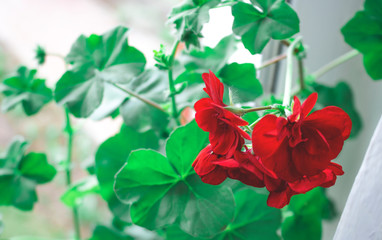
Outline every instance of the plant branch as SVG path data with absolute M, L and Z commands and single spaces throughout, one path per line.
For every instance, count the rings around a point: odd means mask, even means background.
M 275 109 L 274 106 L 267 106 L 259 107 L 249 108 L 245 109 L 233 106 L 226 106 L 228 107 L 223 107 L 227 110 L 231 112 L 240 116 L 241 116 L 247 113 L 258 111 L 266 110 Z
M 303 59 L 299 58 L 297 60 L 298 64 L 298 68 L 299 80 L 300 91 L 305 89 L 305 84 L 304 79 L 305 81 L 304 68 L 304 64 Z
M 335 59 L 326 65 L 322 67 L 313 73 L 312 75 L 315 79 L 319 78 L 326 73 L 339 65 L 351 59 L 359 54 L 360 54 L 360 52 L 356 50 L 352 50 Z
M 263 68 L 267 67 L 280 61 L 286 58 L 287 56 L 286 54 L 282 54 L 280 55 L 275 57 L 271 59 L 264 62 L 261 66 L 257 67 L 257 70 L 259 70 Z
M 67 152 L 66 175 L 66 184 L 69 188 L 72 182 L 71 177 L 71 168 L 72 158 L 73 140 L 74 134 L 73 127 L 72 129 L 70 118 L 69 111 L 66 107 L 65 110 L 66 121 L 65 132 L 68 134 Z M 75 239 L 77 240 L 81 240 L 80 224 L 78 210 L 76 206 L 72 207 L 73 222 L 75 230 Z
M 301 41 L 302 37 L 300 36 L 299 36 L 292 42 L 288 48 L 287 53 L 286 72 L 285 82 L 284 95 L 283 102 L 283 106 L 288 106 L 290 102 L 291 93 L 293 69 L 293 60 L 294 50 L 298 43 Z
M 169 56 L 168 65 L 168 73 L 169 87 L 172 105 L 172 116 L 176 121 L 179 125 L 177 106 L 176 101 L 176 96 L 175 98 L 176 93 L 175 84 L 174 86 L 173 72 L 172 70 L 175 56 L 176 52 L 176 50 L 180 42 L 178 39 L 174 44 L 172 48 L 171 53 Z
M 107 82 L 110 84 L 124 92 L 130 95 L 147 104 L 167 114 L 167 113 L 161 106 L 154 102 L 141 96 L 138 94 L 128 89 L 122 87 L 117 84 L 112 82 Z

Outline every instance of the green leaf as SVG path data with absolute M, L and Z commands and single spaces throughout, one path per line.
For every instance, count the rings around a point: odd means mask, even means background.
M 35 51 L 35 59 L 37 60 L 39 65 L 41 65 L 45 63 L 46 53 L 45 49 L 42 46 L 38 45 Z
M 366 0 L 365 2 L 363 11 L 358 11 L 353 18 L 348 21 L 342 28 L 341 31 L 347 44 L 359 51 L 363 54 L 363 60 L 365 68 L 370 77 L 375 80 L 382 79 L 382 70 L 381 66 L 382 58 L 382 0 Z
M 208 0 L 210 1 L 202 0 L 185 0 L 181 5 L 174 8 L 172 10 L 169 17 L 169 22 L 175 23 L 175 27 L 178 33 L 178 37 L 181 41 L 185 42 L 187 49 L 191 44 L 200 48 L 200 44 L 199 40 L 202 36 L 201 32 L 204 24 L 209 22 L 209 10 L 215 7 L 219 4 L 220 0 Z
M 165 131 L 168 123 L 168 114 L 165 113 L 133 97 L 124 102 L 120 108 L 120 113 L 122 116 L 125 124 L 141 132 L 147 131 L 153 128 L 158 131 L 161 132 Z M 123 86 L 130 89 L 134 89 L 134 92 L 147 99 L 160 104 L 164 103 L 168 100 L 168 96 L 166 96 L 166 92 L 168 89 L 168 83 L 167 74 L 165 71 L 155 70 L 147 70 L 135 78 L 128 84 Z
M 251 0 L 252 4 L 240 2 L 232 7 L 232 15 L 234 16 L 234 20 L 232 30 L 236 35 L 241 36 L 241 40 L 244 45 L 252 54 L 261 53 L 264 48 L 271 38 L 274 39 L 280 40 L 288 38 L 299 32 L 299 20 L 295 11 L 283 0 Z
M 202 77 L 202 73 L 207 72 L 210 70 L 218 75 L 219 71 L 224 67 L 229 59 L 236 50 L 237 42 L 234 36 L 230 35 L 223 38 L 214 48 L 206 47 L 202 50 L 194 49 L 187 53 L 183 52 L 179 59 L 179 63 L 185 66 L 186 70 L 179 75 L 175 80 L 175 84 L 182 84 L 186 83 L 187 87 L 181 93 L 176 96 L 177 103 L 180 109 L 181 109 L 187 106 L 192 106 L 195 102 L 203 97 L 207 96 L 203 90 L 205 86 Z
M 90 176 L 76 183 L 71 185 L 69 189 L 67 189 L 63 195 L 60 197 L 61 201 L 69 207 L 73 207 L 77 206 L 82 203 L 82 202 L 84 198 L 85 197 L 90 194 L 95 194 L 99 192 L 100 188 L 98 184 L 98 182 L 95 176 Z
M 20 66 L 15 75 L 6 79 L 2 82 L 0 86 L 0 90 L 5 96 L 2 102 L 2 111 L 8 111 L 21 104 L 25 113 L 29 116 L 35 114 L 46 104 L 52 99 L 52 90 L 46 87 L 44 79 L 35 78 L 36 70 L 34 69 L 30 70 L 24 66 Z
M 99 225 L 94 229 L 92 237 L 88 240 L 108 240 L 106 239 L 115 240 L 133 240 L 135 239 L 127 235 L 122 232 L 118 231 L 115 229 L 100 225 Z
M 234 209 L 234 200 L 230 188 L 209 185 L 203 183 L 190 166 L 200 151 L 207 144 L 208 134 L 199 129 L 195 121 L 174 131 L 171 135 L 166 146 L 167 158 L 154 150 L 138 150 L 131 153 L 125 165 L 116 176 L 115 189 L 117 196 L 122 200 L 128 203 L 132 203 L 131 212 L 132 221 L 138 225 L 150 229 L 156 229 L 167 225 L 176 224 L 184 231 L 194 236 L 207 237 L 212 237 L 221 231 L 233 217 Z
M 65 59 L 69 64 L 73 65 L 73 69 L 66 72 L 57 83 L 55 91 L 55 100 L 60 104 L 66 104 L 73 115 L 77 117 L 87 117 L 99 107 L 104 97 L 105 88 L 112 87 L 108 82 L 124 84 L 129 82 L 137 75 L 143 71 L 146 61 L 142 53 L 133 47 L 129 46 L 127 40 L 127 28 L 120 26 L 100 36 L 94 34 L 88 37 L 81 35 L 72 46 L 71 50 Z M 118 106 L 111 105 L 107 112 L 112 113 Z M 121 102 L 128 96 L 120 94 L 119 102 Z
M 51 181 L 55 176 L 57 172 L 55 168 L 51 165 L 48 163 L 46 155 L 42 153 L 36 153 L 32 152 L 23 157 L 18 166 L 19 170 L 22 175 L 23 176 L 33 180 L 37 183 L 39 184 L 43 184 Z
M 113 214 L 125 221 L 131 221 L 129 214 L 129 210 L 130 206 L 119 201 L 114 192 L 113 186 L 114 184 L 114 176 L 119 171 L 126 161 L 131 151 L 141 148 L 146 148 L 157 149 L 159 148 L 158 144 L 159 140 L 153 130 L 141 133 L 127 126 L 122 126 L 120 133 L 119 133 L 103 142 L 98 149 L 95 158 L 96 175 L 99 182 L 101 195 L 108 203 L 108 205 Z
M 189 52 L 183 52 L 181 56 L 179 56 L 179 61 L 185 66 L 186 70 L 191 71 L 196 71 L 200 73 L 207 72 L 210 70 L 216 73 L 222 69 L 225 65 L 229 59 L 236 50 L 238 41 L 233 35 L 228 35 L 219 41 L 219 42 L 214 48 L 206 47 L 202 50 L 194 49 Z
M 0 159 L 0 205 L 12 205 L 22 210 L 32 210 L 34 204 L 37 200 L 36 185 L 46 183 L 50 181 L 54 178 L 56 171 L 54 167 L 48 163 L 45 154 L 32 152 L 24 156 L 27 143 L 21 138 L 15 138 L 9 147 L 5 156 L 6 157 Z
M 232 63 L 227 65 L 220 71 L 219 76 L 224 84 L 228 85 L 232 89 L 235 94 L 235 98 L 237 98 L 242 102 L 254 101 L 254 99 L 261 95 L 263 92 L 262 86 L 256 76 L 256 70 L 254 65 L 249 63 L 240 64 L 236 63 Z
M 296 195 L 292 197 L 291 201 L 287 209 L 289 211 L 285 219 L 282 224 L 282 235 L 285 240 L 321 239 L 322 226 L 321 222 L 325 215 L 323 210 L 327 209 L 328 200 L 322 188 L 316 188 L 304 194 Z
M 318 98 L 317 103 L 324 107 L 329 106 L 337 106 L 344 110 L 350 117 L 352 121 L 352 129 L 350 137 L 354 137 L 357 136 L 362 128 L 362 121 L 359 113 L 355 108 L 354 99 L 352 91 L 350 87 L 346 82 L 341 81 L 334 87 L 330 87 L 316 82 L 308 83 L 318 94 Z M 306 92 L 305 95 L 309 95 Z
M 281 223 L 281 213 L 279 209 L 272 208 L 267 206 L 266 203 L 267 195 L 256 193 L 253 189 L 246 188 L 236 192 L 235 197 L 236 206 L 235 211 L 235 217 L 229 225 L 220 234 L 213 238 L 213 240 L 228 240 L 233 239 L 237 240 L 258 239 L 270 240 L 273 239 L 280 239 L 277 233 L 277 231 Z M 175 226 L 172 226 L 166 229 L 166 240 L 203 240 L 200 238 L 195 238 L 184 232 Z
M 244 240 L 249 239 L 279 239 L 277 232 L 281 222 L 281 213 L 279 209 L 268 207 L 266 203 L 267 196 L 262 194 L 257 193 L 251 189 L 245 189 L 235 193 L 236 210 L 235 211 L 235 218 L 231 224 L 229 224 L 218 239 L 240 239 Z

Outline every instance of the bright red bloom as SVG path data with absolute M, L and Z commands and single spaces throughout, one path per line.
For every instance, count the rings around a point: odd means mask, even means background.
M 196 112 L 195 119 L 198 125 L 201 129 L 210 133 L 209 138 L 214 153 L 231 157 L 238 147 L 241 148 L 244 143 L 243 137 L 250 140 L 250 136 L 238 126 L 243 126 L 248 125 L 248 123 L 235 114 L 225 109 L 226 106 L 223 101 L 224 86 L 216 76 L 211 71 L 208 73 L 204 73 L 202 76 L 206 86 L 203 90 L 208 94 L 210 98 L 203 98 L 196 102 L 194 106 Z
M 203 182 L 214 185 L 217 185 L 223 182 L 227 177 L 238 180 L 248 185 L 256 187 L 264 187 L 263 179 L 264 173 L 258 169 L 259 159 L 257 158 L 248 151 L 242 152 L 239 150 L 235 151 L 232 157 L 227 158 L 227 157 L 215 154 L 212 150 L 212 146 L 209 145 L 201 151 L 192 165 L 195 171 L 200 177 Z
M 267 189 L 270 193 L 268 197 L 267 204 L 268 206 L 277 208 L 281 208 L 288 204 L 289 204 L 290 200 L 293 195 L 306 193 L 316 187 L 324 187 L 326 188 L 334 185 L 337 177 L 337 175 L 343 175 L 344 173 L 341 166 L 335 163 L 330 163 L 327 169 L 316 175 L 308 177 L 304 177 L 298 181 L 290 183 L 286 181 L 280 179 L 273 173 L 267 170 L 264 174 L 264 183 Z
M 290 183 L 295 182 L 321 174 L 325 171 L 330 168 L 331 160 L 337 157 L 343 146 L 344 141 L 349 137 L 352 123 L 348 115 L 342 109 L 332 106 L 327 107 L 309 114 L 316 102 L 317 98 L 317 94 L 313 92 L 302 105 L 297 97 L 294 97 L 293 114 L 286 118 L 273 115 L 267 115 L 260 120 L 254 127 L 252 137 L 253 149 L 254 153 L 260 157 L 265 167 L 274 172 L 279 179 Z
M 216 162 L 221 161 L 226 161 L 226 159 L 216 154 L 212 151 L 212 147 L 213 146 L 209 145 L 201 151 L 196 158 L 192 165 L 195 171 L 200 177 L 203 182 L 208 184 L 217 185 L 223 182 L 227 178 L 227 174 L 225 169 L 221 166 L 217 165 Z

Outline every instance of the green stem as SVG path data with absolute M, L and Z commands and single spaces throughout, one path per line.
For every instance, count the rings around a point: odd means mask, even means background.
M 72 127 L 71 124 L 69 112 L 67 108 L 65 108 L 66 121 L 65 132 L 67 133 L 68 137 L 67 151 L 66 182 L 66 186 L 70 186 L 72 182 L 71 175 L 72 152 L 73 146 L 73 140 L 74 132 Z M 72 209 L 73 220 L 75 231 L 75 238 L 76 240 L 80 240 L 81 238 L 80 225 L 78 209 L 75 205 Z
M 305 80 L 304 69 L 304 64 L 303 59 L 299 58 L 298 59 L 298 69 L 299 79 L 300 91 L 304 90 L 305 89 L 305 85 L 304 78 Z
M 233 106 L 226 106 L 228 107 L 223 107 L 227 110 L 237 115 L 241 116 L 247 113 L 252 112 L 265 110 L 276 109 L 272 106 L 269 106 L 257 107 L 245 109 Z
M 360 54 L 360 52 L 356 50 L 352 50 L 335 59 L 326 65 L 322 67 L 313 73 L 312 75 L 315 79 L 319 78 L 326 73 L 339 65 L 347 61 Z
M 294 50 L 297 44 L 301 41 L 302 37 L 300 36 L 299 36 L 292 42 L 288 48 L 287 52 L 286 69 L 285 86 L 284 91 L 283 106 L 288 106 L 290 102 L 291 94 L 292 81 L 293 69 L 293 60 Z
M 179 125 L 178 113 L 176 101 L 176 96 L 175 98 L 176 92 L 175 85 L 174 83 L 173 72 L 172 70 L 175 56 L 176 50 L 180 42 L 178 39 L 174 44 L 172 48 L 171 53 L 169 56 L 168 67 L 168 73 L 169 87 L 172 105 L 172 115 L 178 124 Z
M 112 82 L 107 82 L 110 84 L 124 92 L 130 95 L 147 104 L 167 114 L 167 113 L 161 106 L 154 102 L 141 96 L 138 94 L 128 89 L 122 87 L 117 84 Z
M 286 58 L 287 56 L 286 54 L 282 54 L 280 55 L 275 57 L 271 59 L 264 62 L 261 66 L 257 67 L 257 70 L 259 70 L 266 67 L 276 63 Z

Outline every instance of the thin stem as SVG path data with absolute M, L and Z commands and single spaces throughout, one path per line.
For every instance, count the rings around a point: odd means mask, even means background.
M 72 127 L 71 124 L 69 112 L 67 108 L 65 108 L 66 122 L 65 131 L 68 136 L 67 151 L 66 182 L 67 186 L 70 186 L 72 182 L 71 177 L 71 170 L 72 156 L 73 142 L 74 132 Z M 72 207 L 73 222 L 75 230 L 75 238 L 76 240 L 80 240 L 81 238 L 80 226 L 79 215 L 78 210 L 76 206 Z
M 107 82 L 110 84 L 124 92 L 132 96 L 149 105 L 165 113 L 167 113 L 161 106 L 154 102 L 141 96 L 138 94 L 128 89 L 122 87 L 117 84 L 112 82 Z
M 288 48 L 287 53 L 286 71 L 285 86 L 284 91 L 283 106 L 288 106 L 290 102 L 291 93 L 293 69 L 293 60 L 294 50 L 297 44 L 301 41 L 302 37 L 300 36 L 299 36 L 292 42 Z
M 264 62 L 261 66 L 257 67 L 257 70 L 259 70 L 266 67 L 276 63 L 286 58 L 287 56 L 286 54 L 282 54 L 280 55 L 275 57 L 271 59 Z
M 303 59 L 299 58 L 298 59 L 298 69 L 299 79 L 300 91 L 305 89 L 305 85 L 304 78 L 305 80 L 304 69 L 304 64 Z
M 245 109 L 233 106 L 228 106 L 223 108 L 237 115 L 241 116 L 247 113 L 252 112 L 265 110 L 274 109 L 276 109 L 272 106 L 257 107 Z
M 341 64 L 351 59 L 361 53 L 356 50 L 352 50 L 335 59 L 326 65 L 322 67 L 313 73 L 312 76 L 316 79 L 320 77 L 329 71 Z
M 257 107 L 253 108 L 243 109 L 244 111 L 244 113 L 246 113 L 258 111 L 267 110 L 274 109 L 273 106 L 264 106 L 262 107 Z
M 179 125 L 178 115 L 178 111 L 177 108 L 176 99 L 175 94 L 176 96 L 176 91 L 173 77 L 173 73 L 172 69 L 174 61 L 176 50 L 180 42 L 178 39 L 174 44 L 172 48 L 171 53 L 169 57 L 168 66 L 169 64 L 168 73 L 169 87 L 170 91 L 172 106 L 172 115 L 173 117 Z

